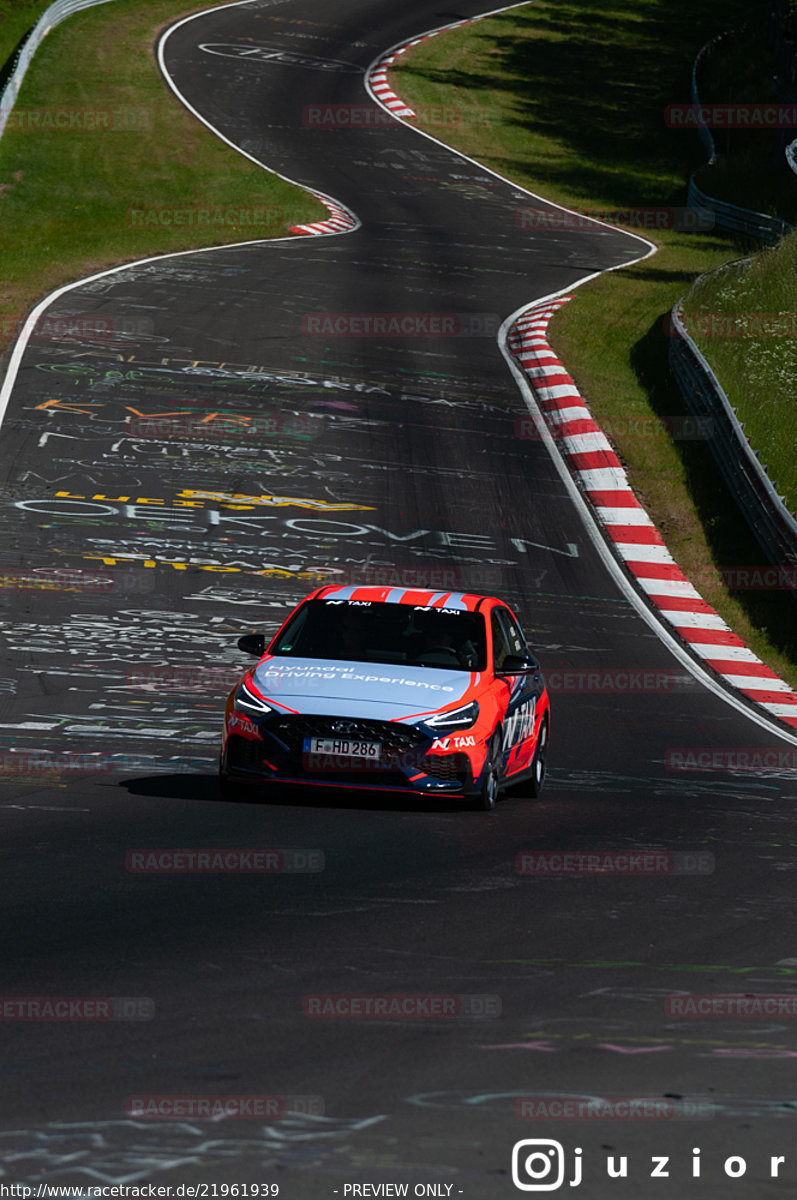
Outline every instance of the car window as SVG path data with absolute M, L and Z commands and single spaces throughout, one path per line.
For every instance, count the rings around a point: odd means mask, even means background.
M 402 664 L 468 671 L 484 670 L 486 666 L 486 628 L 482 614 L 460 610 L 375 602 L 354 602 L 331 598 L 312 600 L 303 605 L 268 649 L 271 655 Z
M 499 609 L 493 609 L 491 616 L 491 625 L 493 644 L 494 670 L 500 670 L 505 658 L 512 653 L 508 639 L 502 623 L 499 617 Z
M 524 657 L 528 654 L 527 644 L 517 623 L 506 608 L 498 608 L 497 612 L 502 625 L 505 631 L 506 639 L 512 654 Z

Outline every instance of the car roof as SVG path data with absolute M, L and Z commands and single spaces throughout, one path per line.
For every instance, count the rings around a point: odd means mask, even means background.
M 363 602 L 397 604 L 476 612 L 500 602 L 494 598 L 468 593 L 412 588 L 384 587 L 349 585 L 328 585 L 317 590 L 308 599 L 329 599 L 350 600 Z

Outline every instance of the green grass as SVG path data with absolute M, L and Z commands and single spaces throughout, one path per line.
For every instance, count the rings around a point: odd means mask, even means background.
M 689 0 L 616 0 L 607 7 L 594 0 L 542 1 L 430 39 L 402 57 L 391 73 L 392 86 L 412 105 L 448 105 L 460 110 L 460 124 L 444 133 L 445 140 L 491 168 L 547 198 L 584 211 L 685 205 L 687 175 L 706 157 L 696 134 L 667 128 L 663 114 L 669 104 L 689 103 L 691 66 L 697 52 L 711 36 L 752 16 L 747 0 L 709 0 L 697 7 Z M 720 568 L 764 563 L 761 552 L 746 530 L 704 442 L 671 440 L 661 419 L 686 415 L 683 402 L 668 367 L 667 313 L 699 275 L 739 256 L 743 247 L 724 232 L 688 233 L 665 230 L 652 235 L 659 251 L 647 260 L 582 286 L 551 323 L 552 342 L 627 468 L 631 484 L 661 530 L 675 558 L 707 599 L 762 658 L 797 685 L 797 637 L 792 606 L 784 592 L 729 592 Z
M 667 104 L 689 102 L 690 57 L 702 42 L 683 0 L 670 11 L 661 0 L 621 0 L 603 8 L 592 0 L 542 1 L 434 38 L 403 56 L 390 74 L 404 94 L 418 103 L 439 101 L 444 92 L 462 114 L 462 122 L 453 132 L 457 145 L 478 148 L 481 162 L 575 206 L 626 208 L 635 205 L 663 205 L 682 202 L 686 173 L 702 162 L 702 146 L 694 133 L 667 130 L 664 111 Z M 719 10 L 721 5 L 709 2 L 705 8 Z
M 690 292 L 684 307 L 688 328 L 718 376 L 750 439 L 791 511 L 797 510 L 797 405 L 794 392 L 797 379 L 797 233 L 793 233 L 776 245 L 757 255 L 741 269 L 731 269 L 714 273 L 699 281 Z M 754 336 L 766 327 L 768 334 Z
M 60 285 L 104 268 L 149 255 L 287 234 L 289 225 L 321 219 L 329 214 L 309 193 L 254 165 L 225 144 L 181 105 L 162 80 L 153 53 L 158 31 L 186 10 L 185 0 L 118 0 L 73 16 L 49 33 L 32 62 L 8 127 L 0 142 L 0 218 L 3 234 L 0 249 L 0 350 L 7 346 L 14 326 L 37 298 Z M 233 213 L 257 211 L 257 224 L 235 222 L 207 227 L 135 225 L 134 210 L 168 214 L 199 209 Z M 31 127 L 31 122 L 55 109 L 92 110 L 96 128 L 47 129 Z

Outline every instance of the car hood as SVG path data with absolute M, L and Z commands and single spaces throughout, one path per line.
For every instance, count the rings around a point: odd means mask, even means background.
M 305 713 L 355 717 L 370 716 L 389 720 L 432 711 L 470 699 L 482 676 L 478 673 L 440 668 L 420 668 L 401 665 L 323 660 L 279 656 L 262 660 L 254 670 L 254 682 L 264 696 L 279 705 Z

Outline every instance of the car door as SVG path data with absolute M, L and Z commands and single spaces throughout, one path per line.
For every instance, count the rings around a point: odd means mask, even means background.
M 526 769 L 530 766 L 534 748 L 534 728 L 537 700 L 540 693 L 541 676 L 537 673 L 506 677 L 510 690 L 504 724 L 504 774 L 509 777 Z M 497 671 L 507 655 L 532 657 L 524 636 L 517 622 L 509 610 L 502 606 L 494 608 L 491 617 L 493 632 L 494 657 Z

